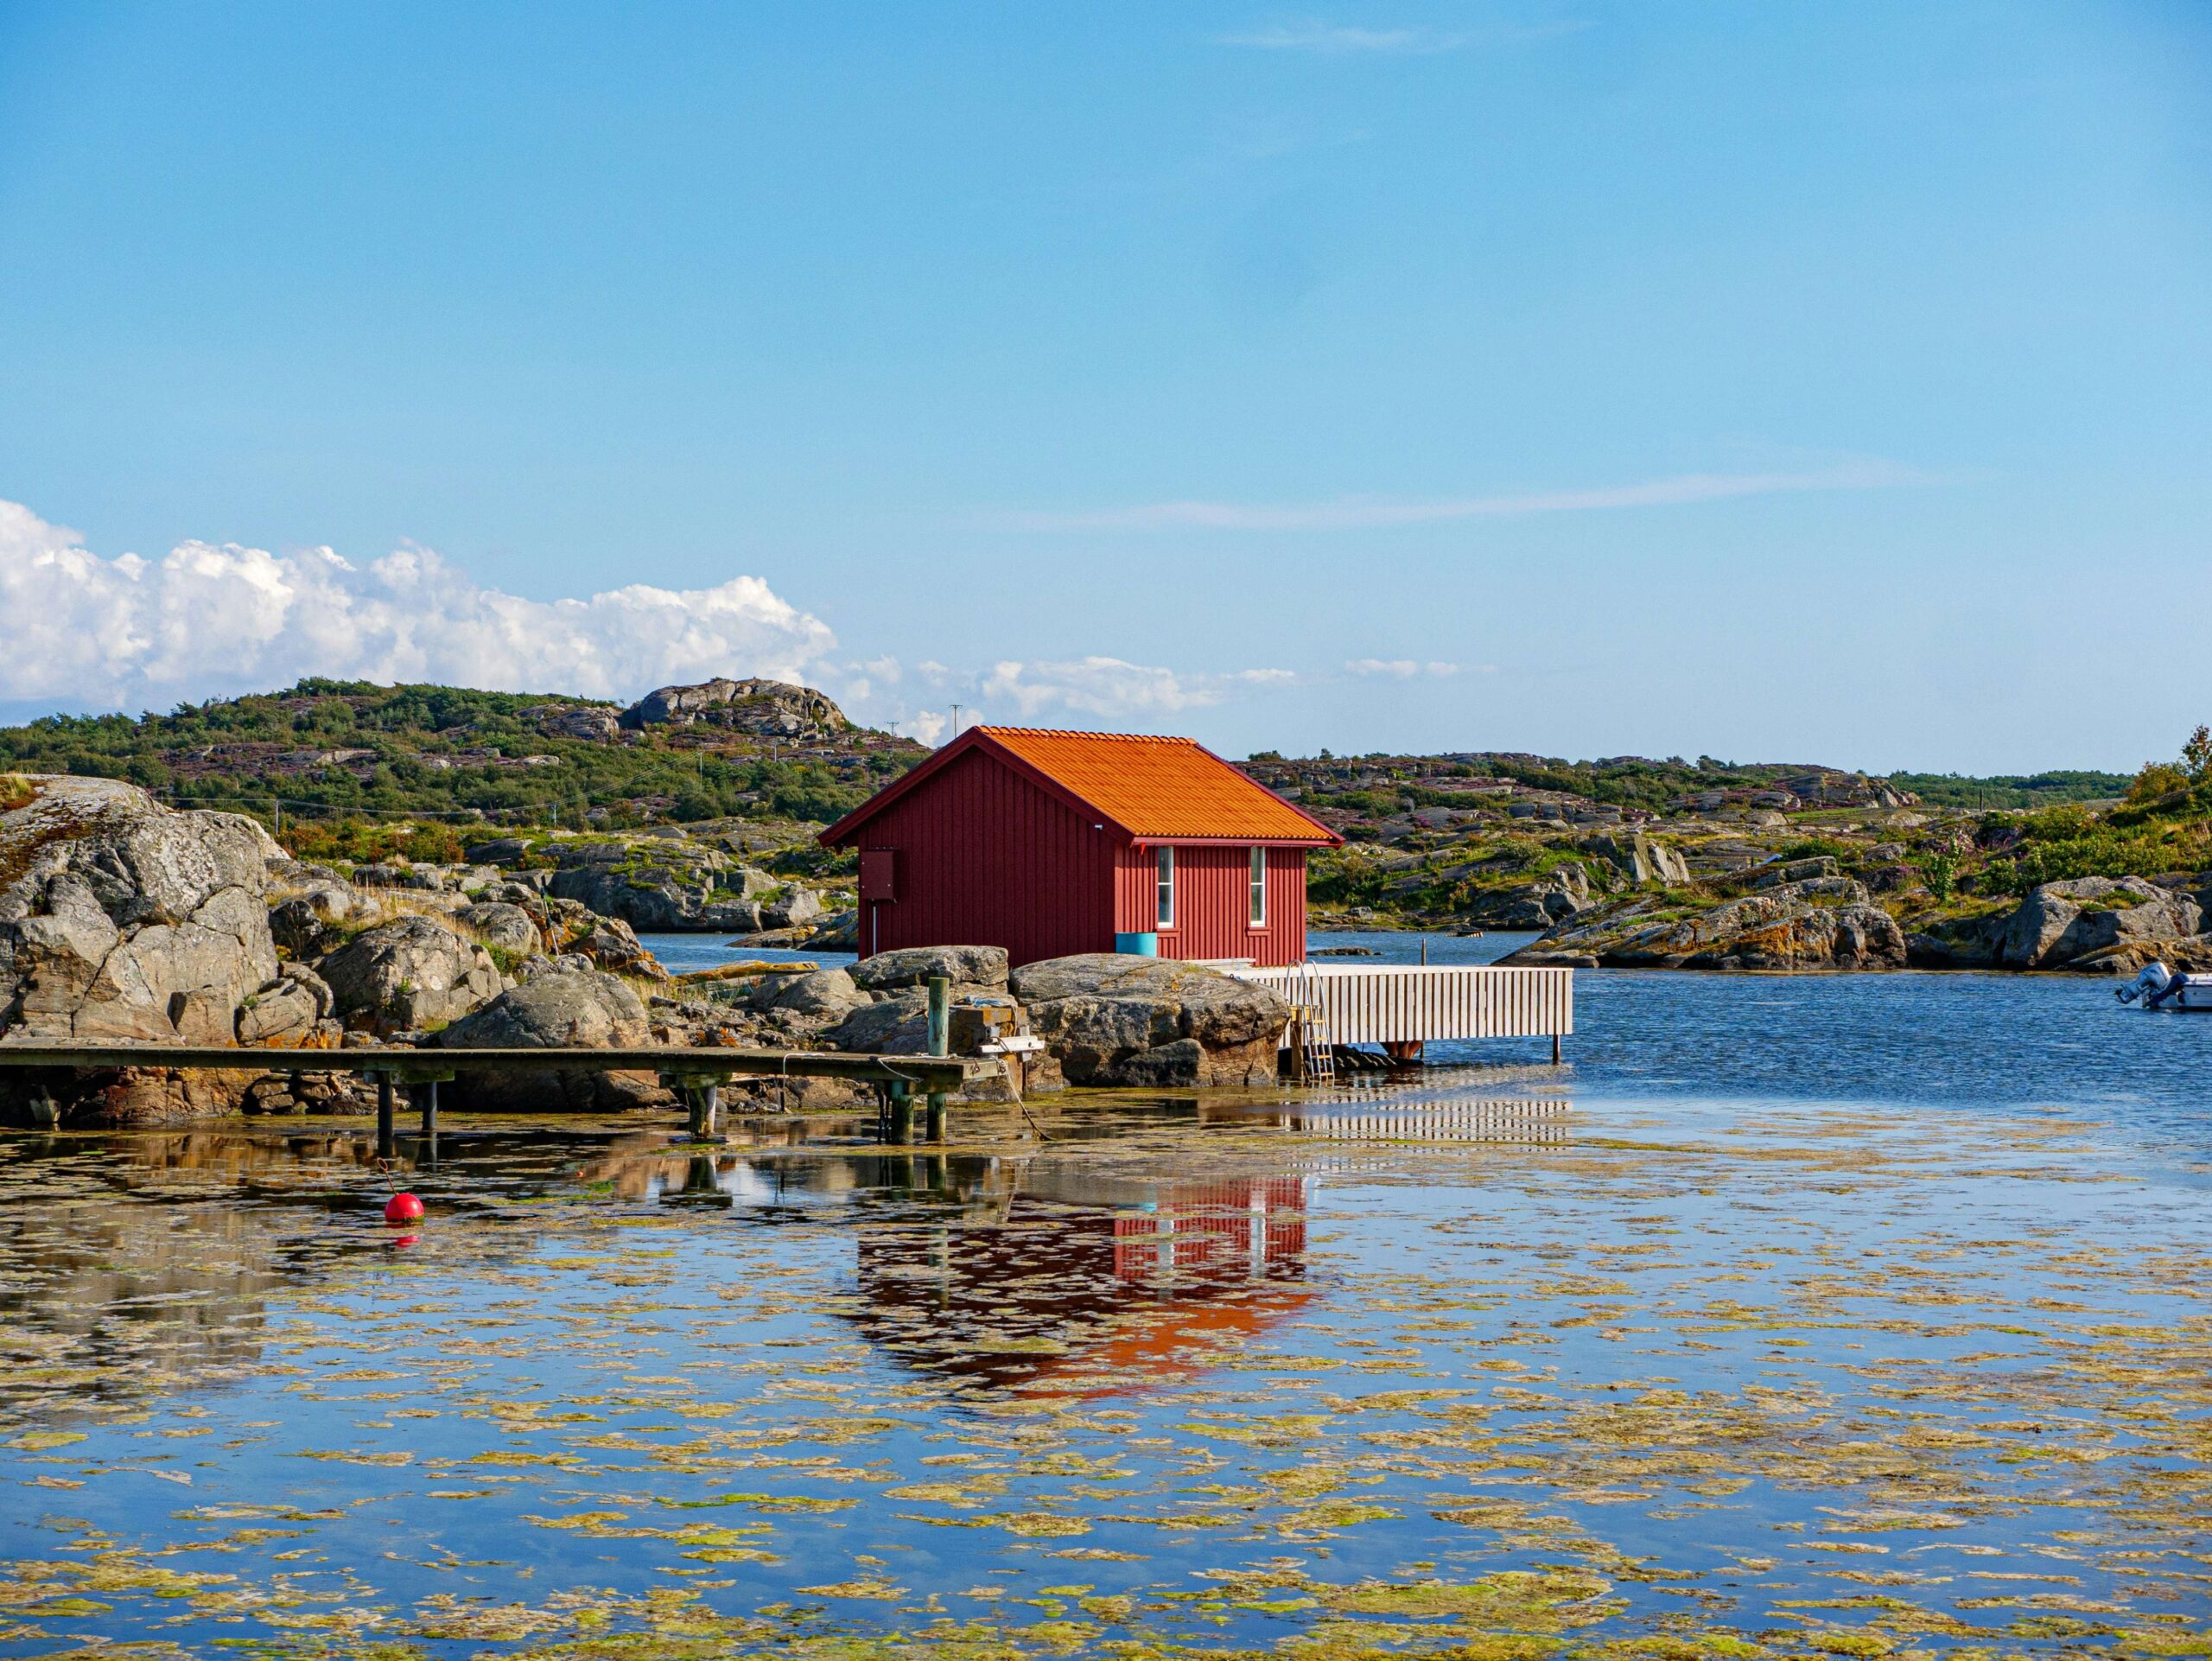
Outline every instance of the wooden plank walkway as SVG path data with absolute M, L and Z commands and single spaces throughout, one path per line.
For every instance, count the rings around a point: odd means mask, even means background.
M 570 1070 L 652 1072 L 664 1077 L 702 1079 L 742 1076 L 848 1079 L 863 1083 L 906 1084 L 923 1091 L 957 1091 L 965 1080 L 965 1063 L 957 1058 L 774 1050 L 732 1047 L 290 1048 L 149 1044 L 35 1043 L 0 1041 L 0 1066 L 88 1070 L 141 1067 L 281 1072 L 348 1072 L 408 1080 L 435 1074 L 448 1080 L 462 1072 Z

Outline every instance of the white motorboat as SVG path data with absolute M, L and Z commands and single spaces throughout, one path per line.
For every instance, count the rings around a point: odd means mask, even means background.
M 2162 962 L 2156 961 L 2145 966 L 2131 985 L 2118 990 L 2115 996 L 2122 1004 L 2140 1003 L 2145 1009 L 2158 1011 L 2212 1011 L 2212 975 L 2177 973 Z

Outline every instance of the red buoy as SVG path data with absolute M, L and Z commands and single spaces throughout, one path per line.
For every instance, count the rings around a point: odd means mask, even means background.
M 388 1225 L 401 1225 L 416 1223 L 424 1219 L 425 1208 L 422 1200 L 411 1193 L 403 1192 L 393 1196 L 387 1203 L 384 1210 L 384 1219 Z

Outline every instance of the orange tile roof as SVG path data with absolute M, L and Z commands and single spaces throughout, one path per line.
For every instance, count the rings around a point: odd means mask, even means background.
M 971 729 L 1002 747 L 1099 811 L 1136 837 L 1244 840 L 1321 844 L 1336 842 L 1334 833 L 1190 739 L 985 726 Z

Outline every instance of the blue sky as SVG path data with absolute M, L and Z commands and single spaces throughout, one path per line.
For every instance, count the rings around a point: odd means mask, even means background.
M 157 706 L 327 670 L 636 694 L 718 668 L 804 674 L 871 717 L 930 733 L 956 702 L 995 720 L 1189 731 L 1227 751 L 1484 748 L 1818 760 L 1880 769 L 2136 766 L 2212 715 L 2202 678 L 2212 572 L 2212 7 L 2194 3 L 1251 5 L 44 6 L 0 9 L 0 710 Z

